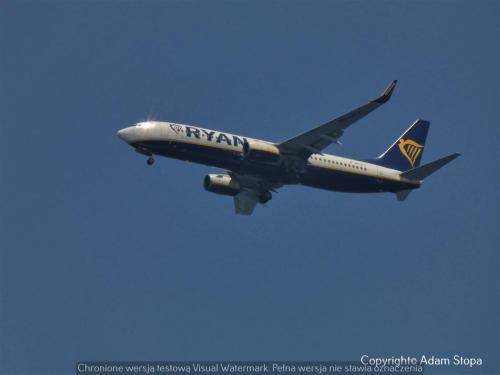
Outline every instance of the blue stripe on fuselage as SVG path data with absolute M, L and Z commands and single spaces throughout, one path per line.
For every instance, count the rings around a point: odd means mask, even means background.
M 383 179 L 360 173 L 353 173 L 346 171 L 320 167 L 318 166 L 308 165 L 300 176 L 301 184 L 322 189 L 344 192 L 355 192 L 359 193 L 378 192 L 396 192 L 403 189 L 409 189 L 408 184 L 393 180 Z
M 298 176 L 287 175 L 279 165 L 273 165 L 253 162 L 243 159 L 240 151 L 220 147 L 210 146 L 198 143 L 189 143 L 174 141 L 142 141 L 131 145 L 137 148 L 145 148 L 158 155 L 184 160 L 228 170 L 244 174 L 253 174 L 288 184 L 300 184 L 322 189 L 346 192 L 381 192 L 385 191 L 394 192 L 418 187 L 417 185 L 369 176 L 358 172 L 352 173 L 347 171 L 321 167 L 308 164 L 302 173 Z

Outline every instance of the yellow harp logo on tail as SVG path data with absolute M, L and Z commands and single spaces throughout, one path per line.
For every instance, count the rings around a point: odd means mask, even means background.
M 399 148 L 402 154 L 407 158 L 411 165 L 413 167 L 424 146 L 421 145 L 410 139 L 405 140 L 400 138 L 399 143 Z

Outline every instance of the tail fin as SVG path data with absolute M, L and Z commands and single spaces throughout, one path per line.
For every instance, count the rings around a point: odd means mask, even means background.
M 422 166 L 411 169 L 401 173 L 401 177 L 411 180 L 423 180 L 428 176 L 444 166 L 462 154 L 458 153 L 454 153 L 447 156 L 437 160 L 431 162 Z
M 389 168 L 405 171 L 419 166 L 425 144 L 430 123 L 429 121 L 418 119 L 382 154 L 378 158 L 373 161 L 377 164 Z

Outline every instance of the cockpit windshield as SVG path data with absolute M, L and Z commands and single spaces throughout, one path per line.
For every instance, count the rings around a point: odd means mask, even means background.
M 146 122 L 140 122 L 135 124 L 136 127 L 141 127 L 146 128 L 154 126 L 154 123 L 149 121 L 144 121 Z

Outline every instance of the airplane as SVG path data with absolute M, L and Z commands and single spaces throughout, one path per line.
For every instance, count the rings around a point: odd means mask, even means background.
M 151 165 L 155 162 L 153 155 L 169 157 L 224 169 L 225 173 L 208 174 L 204 177 L 203 186 L 209 192 L 233 197 L 236 214 L 251 215 L 257 204 L 266 204 L 278 189 L 286 185 L 301 185 L 334 191 L 363 193 L 386 192 L 394 193 L 399 201 L 404 201 L 412 190 L 419 188 L 426 177 L 458 157 L 460 153 L 454 153 L 424 165 L 420 164 L 430 123 L 419 118 L 377 158 L 356 160 L 324 153 L 323 149 L 332 144 L 338 144 L 346 128 L 387 102 L 391 97 L 397 83 L 395 79 L 379 97 L 339 117 L 313 129 L 282 142 L 276 143 L 178 123 L 153 121 L 142 121 L 118 131 L 117 135 L 141 154 L 148 156 L 146 164 Z

